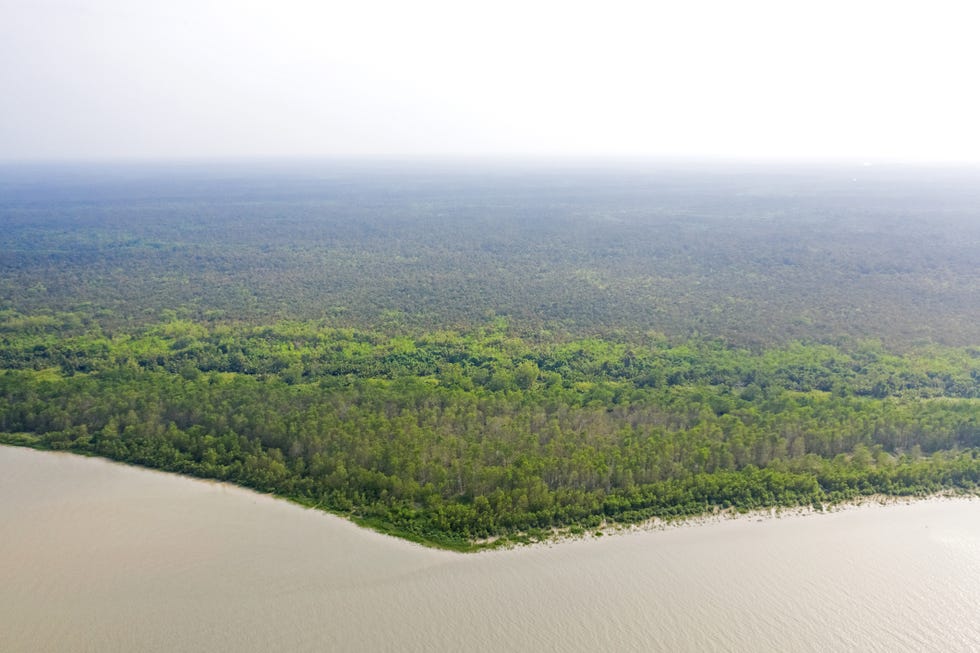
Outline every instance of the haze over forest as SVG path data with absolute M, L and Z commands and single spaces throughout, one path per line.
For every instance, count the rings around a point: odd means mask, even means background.
M 972 3 L 944 0 L 929 3 L 830 0 L 808 8 L 775 0 L 611 3 L 504 1 L 481 7 L 437 0 L 403 3 L 381 0 L 348 3 L 181 0 L 166 3 L 125 0 L 5 0 L 0 3 L 0 160 L 241 158 L 246 157 L 669 157 L 830 159 L 980 162 L 980 90 L 971 83 L 980 54 Z

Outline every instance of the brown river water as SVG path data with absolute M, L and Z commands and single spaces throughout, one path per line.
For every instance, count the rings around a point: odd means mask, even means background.
M 700 524 L 467 555 L 433 550 L 359 528 L 344 520 L 238 488 L 64 454 L 0 446 L 0 651 L 167 651 L 913 651 L 980 651 L 980 500 L 943 499 L 850 508 L 829 513 L 709 520 Z

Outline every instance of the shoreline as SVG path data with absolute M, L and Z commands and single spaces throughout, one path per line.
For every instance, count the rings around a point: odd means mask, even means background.
M 701 514 L 668 519 L 655 517 L 635 523 L 602 522 L 599 526 L 586 528 L 573 525 L 552 528 L 544 538 L 533 537 L 525 533 L 471 541 L 466 545 L 457 547 L 400 532 L 356 515 L 334 512 L 308 500 L 259 490 L 228 481 L 161 469 L 82 452 L 44 448 L 27 443 L 17 443 L 0 438 L 0 447 L 27 450 L 73 458 L 99 460 L 111 465 L 185 479 L 283 502 L 312 512 L 333 517 L 366 531 L 425 549 L 445 551 L 465 555 L 548 547 L 583 541 L 599 541 L 605 538 L 617 538 L 633 534 L 694 528 L 732 522 L 764 522 L 776 519 L 810 517 L 864 509 L 914 504 L 940 500 L 980 500 L 980 489 L 973 491 L 951 488 L 921 495 L 900 495 L 872 494 L 838 502 L 813 505 L 779 506 L 741 511 L 733 508 L 719 509 Z M 581 534 L 568 532 L 574 528 L 582 528 Z

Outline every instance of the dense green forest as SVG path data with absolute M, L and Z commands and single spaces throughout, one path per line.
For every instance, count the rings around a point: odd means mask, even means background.
M 826 171 L 766 172 L 500 172 L 489 174 L 333 168 L 314 180 L 277 170 L 216 177 L 214 170 L 126 172 L 59 171 L 0 173 L 0 273 L 0 442 L 76 451 L 245 485 L 349 516 L 361 523 L 427 543 L 466 550 L 477 541 L 518 541 L 615 523 L 693 515 L 716 509 L 821 504 L 877 493 L 908 495 L 953 488 L 973 491 L 980 482 L 980 377 L 977 188 L 954 175 L 925 183 L 874 177 L 861 188 Z

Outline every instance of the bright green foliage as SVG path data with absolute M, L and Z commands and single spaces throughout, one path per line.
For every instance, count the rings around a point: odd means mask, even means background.
M 715 507 L 753 508 L 835 501 L 870 493 L 917 494 L 950 487 L 974 489 L 980 478 L 980 355 L 973 349 L 925 347 L 897 356 L 875 345 L 840 346 L 796 344 L 754 352 L 704 340 L 588 339 L 532 343 L 514 336 L 504 323 L 466 332 L 386 334 L 297 322 L 241 327 L 176 320 L 110 336 L 76 316 L 38 318 L 8 313 L 0 324 L 0 429 L 6 442 L 85 452 L 194 475 L 228 480 L 350 515 L 379 528 L 428 542 L 460 547 L 470 540 L 564 526 L 591 527 L 607 520 L 624 522 L 702 513 Z

